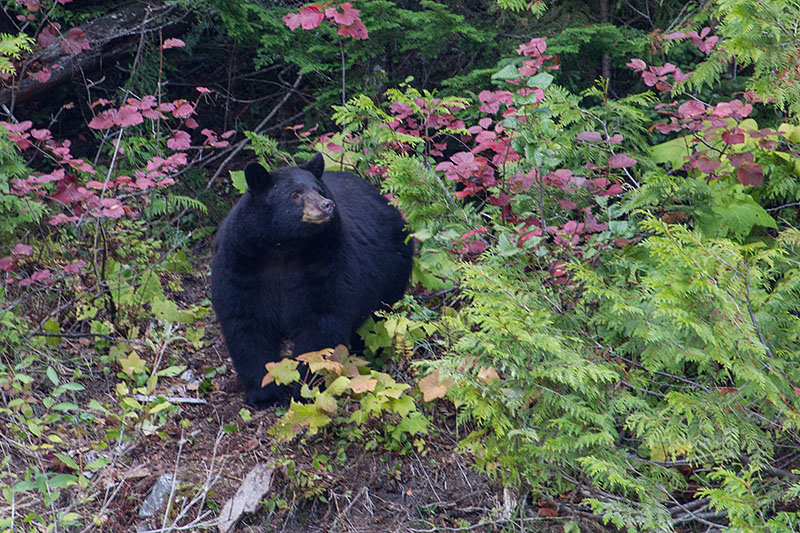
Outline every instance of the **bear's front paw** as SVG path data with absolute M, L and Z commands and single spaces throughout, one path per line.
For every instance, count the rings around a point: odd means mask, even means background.
M 265 387 L 250 388 L 245 391 L 245 402 L 250 406 L 257 410 L 261 410 L 277 406 L 288 406 L 291 392 L 287 387 L 280 387 L 274 384 L 270 384 Z

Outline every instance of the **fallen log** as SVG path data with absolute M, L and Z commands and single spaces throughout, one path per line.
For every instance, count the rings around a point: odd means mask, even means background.
M 0 105 L 5 106 L 12 114 L 15 104 L 31 100 L 51 89 L 72 79 L 76 76 L 93 71 L 114 60 L 129 51 L 145 35 L 172 28 L 186 16 L 187 12 L 173 5 L 166 5 L 162 2 L 151 2 L 147 3 L 137 3 L 81 25 L 80 29 L 85 33 L 90 48 L 78 54 L 63 51 L 59 41 L 36 51 L 25 60 L 16 77 L 8 81 L 4 81 L 0 94 Z M 43 82 L 31 74 L 32 70 L 39 71 L 44 68 L 50 71 L 50 78 Z

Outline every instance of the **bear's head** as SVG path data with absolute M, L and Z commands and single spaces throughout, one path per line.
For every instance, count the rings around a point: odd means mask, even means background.
M 260 238 L 266 238 L 269 243 L 289 247 L 321 232 L 329 226 L 336 216 L 336 207 L 330 192 L 322 180 L 324 169 L 324 160 L 322 154 L 317 153 L 309 162 L 301 166 L 281 168 L 269 171 L 257 163 L 249 163 L 245 169 L 245 177 L 248 185 L 246 217 L 254 232 Z

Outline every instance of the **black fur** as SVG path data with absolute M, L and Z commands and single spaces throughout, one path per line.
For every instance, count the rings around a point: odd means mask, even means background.
M 245 170 L 248 189 L 220 226 L 215 244 L 211 281 L 212 302 L 232 361 L 244 385 L 246 402 L 257 409 L 286 401 L 286 394 L 274 384 L 261 388 L 266 363 L 279 361 L 282 341 L 291 340 L 294 355 L 349 343 L 352 334 L 373 311 L 392 304 L 403 296 L 411 270 L 413 246 L 408 242 L 402 217 L 370 184 L 352 174 L 344 172 L 324 172 L 324 160 L 319 153 L 304 166 L 283 168 L 268 172 L 257 164 L 249 164 Z M 311 203 L 326 213 L 320 223 L 303 222 L 304 203 Z

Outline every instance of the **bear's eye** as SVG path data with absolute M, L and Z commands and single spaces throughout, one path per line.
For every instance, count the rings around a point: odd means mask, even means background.
M 301 196 L 301 191 L 297 190 L 293 192 L 291 196 L 291 199 L 295 201 L 299 199 Z

